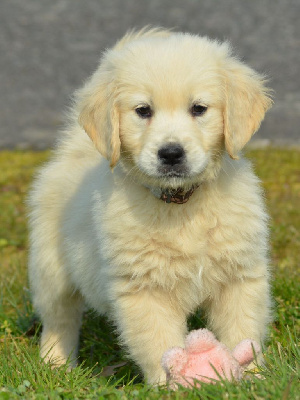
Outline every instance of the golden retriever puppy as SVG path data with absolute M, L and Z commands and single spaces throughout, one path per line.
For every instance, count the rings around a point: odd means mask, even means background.
M 267 216 L 263 203 L 262 191 L 249 162 L 237 155 L 258 128 L 271 103 L 263 78 L 232 55 L 229 45 L 198 36 L 152 29 L 126 35 L 114 48 L 105 52 L 98 68 L 82 89 L 76 93 L 68 124 L 51 160 L 39 173 L 30 196 L 30 251 L 29 274 L 34 305 L 42 321 L 41 355 L 47 362 L 75 364 L 81 320 L 84 304 L 109 316 L 117 327 L 120 337 L 130 356 L 140 366 L 147 381 L 154 384 L 165 382 L 166 377 L 160 365 L 162 354 L 172 346 L 182 346 L 187 332 L 186 320 L 200 305 L 206 314 L 209 327 L 223 343 L 232 348 L 245 337 L 263 342 L 270 317 Z

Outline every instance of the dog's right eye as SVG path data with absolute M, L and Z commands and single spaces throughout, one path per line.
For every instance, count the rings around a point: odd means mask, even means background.
M 151 118 L 153 113 L 150 106 L 141 106 L 135 109 L 135 110 L 138 116 L 142 118 Z

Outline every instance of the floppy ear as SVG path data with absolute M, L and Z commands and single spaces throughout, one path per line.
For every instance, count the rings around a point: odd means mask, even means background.
M 224 120 L 224 125 L 225 147 L 231 158 L 238 159 L 238 153 L 250 139 L 253 134 L 258 130 L 266 111 L 271 107 L 272 101 L 268 95 L 270 91 L 264 85 L 264 78 L 238 60 L 234 59 L 229 59 L 227 65 L 225 81 L 225 97 Z
M 111 169 L 115 166 L 119 159 L 120 155 L 119 120 L 119 113 L 116 103 L 114 81 L 111 71 L 106 70 L 103 64 L 98 71 L 93 75 L 84 88 L 77 92 L 77 102 L 79 110 L 79 122 L 91 139 L 98 150 L 104 157 L 110 161 Z

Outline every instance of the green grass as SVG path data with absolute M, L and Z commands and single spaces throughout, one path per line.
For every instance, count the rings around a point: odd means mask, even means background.
M 84 317 L 79 355 L 81 364 L 69 373 L 64 367 L 55 370 L 41 363 L 38 354 L 38 342 L 40 327 L 31 306 L 26 274 L 27 236 L 24 199 L 36 167 L 49 157 L 49 152 L 0 152 L 0 352 L 0 399 L 183 399 L 300 399 L 299 374 L 300 351 L 297 342 L 299 335 L 299 298 L 300 276 L 299 272 L 300 226 L 299 200 L 300 196 L 300 151 L 292 150 L 262 149 L 249 152 L 247 156 L 252 159 L 257 173 L 262 180 L 266 193 L 266 199 L 271 218 L 271 257 L 274 268 L 273 293 L 275 304 L 275 320 L 271 327 L 265 354 L 267 364 L 260 370 L 265 379 L 252 378 L 237 384 L 226 382 L 222 385 L 202 385 L 201 390 L 180 389 L 176 392 L 170 392 L 165 388 L 153 388 L 144 384 L 135 365 L 126 358 L 109 323 L 103 318 L 98 317 L 92 313 L 87 313 Z M 196 328 L 203 324 L 200 316 L 196 315 L 188 321 L 191 328 Z

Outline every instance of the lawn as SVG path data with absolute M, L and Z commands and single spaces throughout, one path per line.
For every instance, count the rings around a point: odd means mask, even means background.
M 298 346 L 300 326 L 299 309 L 299 298 L 300 276 L 299 270 L 300 238 L 300 150 L 260 149 L 248 152 L 247 157 L 251 159 L 265 189 L 267 205 L 271 216 L 271 256 L 273 272 L 274 321 L 271 326 L 265 352 L 266 364 L 261 370 L 262 379 L 253 378 L 237 383 L 227 383 L 212 385 L 202 385 L 201 389 L 192 390 L 182 389 L 172 393 L 165 388 L 153 388 L 144 384 L 135 365 L 126 358 L 109 323 L 90 312 L 86 312 L 82 328 L 80 350 L 80 365 L 69 373 L 65 368 L 52 369 L 40 362 L 38 355 L 38 345 L 40 325 L 31 306 L 26 273 L 26 262 L 28 242 L 27 238 L 25 197 L 36 168 L 49 157 L 49 152 L 0 152 L 0 348 L 0 399 L 148 399 L 300 399 L 299 374 L 300 351 Z M 190 319 L 189 324 L 192 329 L 203 325 L 201 317 L 197 314 Z

